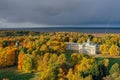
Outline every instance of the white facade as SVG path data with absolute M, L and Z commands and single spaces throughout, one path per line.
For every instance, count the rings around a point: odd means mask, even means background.
M 67 50 L 79 50 L 77 51 L 81 52 L 94 55 L 97 53 L 98 49 L 97 45 L 96 44 L 92 44 L 88 38 L 88 41 L 87 42 L 82 44 L 78 43 L 72 43 L 68 42 L 67 45 Z

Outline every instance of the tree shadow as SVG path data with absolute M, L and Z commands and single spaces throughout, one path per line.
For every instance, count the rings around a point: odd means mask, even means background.
M 3 71 L 1 72 L 0 73 L 0 80 L 3 80 L 3 78 L 8 78 L 10 80 L 29 80 L 34 77 L 34 74 L 30 73 L 19 73 L 12 71 Z

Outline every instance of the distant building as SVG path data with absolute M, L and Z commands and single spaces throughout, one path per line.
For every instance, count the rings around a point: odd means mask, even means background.
M 68 42 L 67 45 L 67 50 L 74 50 L 85 53 L 94 55 L 98 53 L 99 51 L 99 46 L 96 44 L 91 43 L 89 39 L 88 38 L 87 42 L 82 44 L 78 43 L 74 43 Z
M 16 48 L 17 47 L 19 46 L 19 42 L 18 40 L 15 44 Z

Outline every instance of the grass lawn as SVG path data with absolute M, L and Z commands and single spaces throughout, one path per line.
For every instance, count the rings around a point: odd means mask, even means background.
M 0 69 L 0 80 L 2 80 L 4 78 L 9 78 L 9 80 L 38 80 L 36 77 L 35 79 L 36 75 L 37 74 L 27 73 L 23 73 L 19 71 L 18 72 L 16 67 L 11 67 L 9 68 Z
M 108 74 L 111 67 L 114 63 L 116 63 L 120 64 L 120 58 L 113 58 L 107 57 L 109 58 L 100 57 L 96 57 L 96 61 L 97 60 L 109 59 L 108 72 L 107 72 Z

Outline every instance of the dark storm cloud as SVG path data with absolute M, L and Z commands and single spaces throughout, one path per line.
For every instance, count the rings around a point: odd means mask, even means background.
M 0 0 L 0 19 L 4 19 L 8 21 L 8 22 L 15 23 L 34 23 L 38 24 L 55 25 L 73 25 L 90 24 L 119 24 L 120 22 L 120 5 L 119 7 L 120 1 L 118 0 Z

